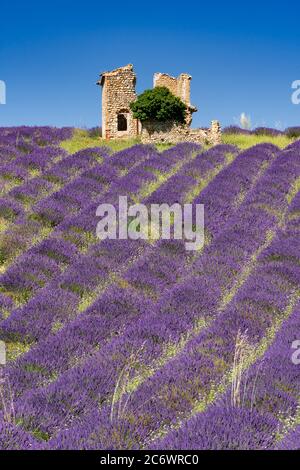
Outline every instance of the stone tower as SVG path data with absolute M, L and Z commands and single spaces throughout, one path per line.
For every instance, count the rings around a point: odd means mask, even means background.
M 168 88 L 174 95 L 178 97 L 187 105 L 186 124 L 188 126 L 190 126 L 192 121 L 192 113 L 197 111 L 197 108 L 190 103 L 190 82 L 192 77 L 185 73 L 181 74 L 176 78 L 164 73 L 154 73 L 153 87 L 163 86 Z
M 129 105 L 136 99 L 135 85 L 136 83 L 136 76 L 133 70 L 133 65 L 129 64 L 109 72 L 103 72 L 100 76 L 100 80 L 96 83 L 102 86 L 102 136 L 107 139 L 133 137 L 137 136 L 140 132 L 140 125 L 138 120 L 134 119 Z

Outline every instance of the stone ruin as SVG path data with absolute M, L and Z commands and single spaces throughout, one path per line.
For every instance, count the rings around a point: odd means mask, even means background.
M 153 81 L 153 87 L 165 87 L 169 89 L 173 94 L 181 99 L 187 106 L 186 121 L 185 123 L 188 128 L 191 124 L 192 120 L 192 113 L 197 111 L 197 108 L 190 103 L 190 82 L 192 78 L 190 75 L 184 73 L 180 74 L 178 78 L 176 78 L 164 73 L 155 73 Z
M 164 73 L 154 73 L 154 79 L 153 86 L 165 86 L 176 96 L 180 98 L 187 106 L 186 120 L 184 124 L 177 124 L 171 121 L 167 122 L 149 121 L 141 123 L 133 117 L 130 105 L 137 97 L 135 89 L 136 79 L 132 63 L 111 71 L 102 73 L 97 84 L 102 86 L 102 135 L 105 139 L 128 138 L 134 138 L 140 136 L 143 143 L 175 143 L 191 141 L 201 143 L 217 144 L 221 142 L 221 129 L 218 121 L 212 121 L 211 129 L 191 129 L 192 115 L 198 109 L 190 103 L 190 88 L 191 76 L 187 74 L 183 73 L 176 78 Z

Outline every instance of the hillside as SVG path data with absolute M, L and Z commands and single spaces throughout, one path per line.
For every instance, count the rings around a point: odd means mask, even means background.
M 136 144 L 122 150 L 96 146 L 99 139 L 80 134 L 85 143 L 78 144 L 71 129 L 17 128 L 0 130 L 0 168 L 1 188 L 0 211 L 0 339 L 6 343 L 8 362 L 1 370 L 0 397 L 0 449 L 260 449 L 293 448 L 299 446 L 300 406 L 299 386 L 300 366 L 293 363 L 291 345 L 300 335 L 300 248 L 299 244 L 300 188 L 300 141 L 288 135 L 260 137 L 265 143 L 238 147 L 227 137 L 222 145 L 206 148 L 190 143 L 164 148 Z M 96 236 L 96 209 L 101 202 L 116 204 L 120 195 L 126 195 L 130 203 L 182 203 L 205 204 L 205 246 L 199 251 L 186 251 L 183 240 L 99 240 Z

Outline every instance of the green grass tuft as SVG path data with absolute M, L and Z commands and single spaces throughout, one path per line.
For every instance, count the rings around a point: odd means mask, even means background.
M 31 346 L 30 344 L 27 344 L 16 341 L 17 342 L 8 342 L 6 343 L 7 353 L 7 360 L 10 361 L 14 361 L 20 356 L 24 354 L 30 350 Z
M 139 138 L 106 140 L 96 135 L 90 136 L 87 130 L 81 129 L 75 129 L 72 138 L 62 142 L 61 147 L 71 154 L 83 149 L 104 146 L 111 148 L 113 152 L 119 151 L 141 142 Z M 222 142 L 225 144 L 230 144 L 235 145 L 243 150 L 260 143 L 271 143 L 281 148 L 285 147 L 294 141 L 295 139 L 286 135 L 273 136 L 265 135 L 258 135 L 252 134 L 248 135 L 238 134 L 222 134 Z M 156 144 L 157 151 L 162 151 L 171 147 L 173 144 L 167 143 Z M 204 146 L 208 148 L 210 146 Z
M 72 138 L 62 142 L 61 147 L 69 153 L 72 154 L 80 150 L 88 148 L 105 146 L 111 148 L 113 152 L 125 149 L 135 144 L 139 143 L 139 139 L 127 139 L 125 140 L 121 139 L 109 140 L 103 139 L 99 136 L 89 136 L 88 131 L 83 129 L 75 129 Z
M 61 147 L 69 153 L 72 154 L 80 150 L 88 148 L 105 146 L 111 148 L 113 152 L 116 152 L 132 146 L 141 142 L 139 138 L 123 139 L 119 139 L 107 140 L 100 137 L 96 135 L 90 136 L 87 130 L 81 129 L 75 129 L 72 138 L 62 142 Z M 162 151 L 171 147 L 172 147 L 172 144 L 164 143 L 155 145 L 158 151 Z
M 222 142 L 225 144 L 230 144 L 235 145 L 241 149 L 246 149 L 258 144 L 263 143 L 271 143 L 279 147 L 279 148 L 283 148 L 292 143 L 295 139 L 288 137 L 285 135 L 274 136 L 262 135 L 258 135 L 250 134 L 252 135 L 234 134 L 222 134 Z

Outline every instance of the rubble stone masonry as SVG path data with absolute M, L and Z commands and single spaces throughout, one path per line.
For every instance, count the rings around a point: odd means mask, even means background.
M 197 111 L 196 107 L 191 105 L 190 100 L 190 82 L 192 78 L 190 75 L 184 73 L 180 74 L 178 78 L 176 78 L 164 73 L 155 73 L 153 83 L 154 87 L 167 87 L 173 94 L 181 99 L 187 106 L 186 121 L 185 119 L 186 125 L 190 126 L 192 121 L 192 113 Z
M 136 119 L 133 118 L 133 114 L 130 108 L 130 103 L 134 101 L 137 97 L 135 89 L 136 79 L 132 63 L 109 72 L 103 72 L 100 76 L 100 80 L 96 83 L 102 86 L 102 138 L 109 139 L 136 137 L 140 135 L 143 143 L 156 143 L 163 142 L 174 143 L 188 141 L 216 144 L 221 142 L 221 129 L 218 121 L 212 121 L 211 129 L 191 129 L 192 115 L 198 109 L 190 103 L 190 88 L 191 76 L 187 74 L 183 73 L 176 78 L 164 73 L 154 73 L 153 87 L 162 86 L 167 87 L 173 94 L 181 99 L 187 106 L 187 110 L 185 122 L 182 126 L 172 122 L 144 122 L 143 125 Z
M 148 121 L 148 122 L 143 123 L 141 138 L 142 142 L 146 144 L 168 143 L 191 142 L 195 142 L 203 144 L 208 144 L 215 145 L 221 143 L 221 128 L 218 121 L 212 121 L 210 129 L 191 129 L 185 125 L 180 125 L 170 122 L 152 122 Z
M 133 67 L 130 63 L 129 65 L 116 69 L 110 72 L 105 72 L 101 74 L 99 83 L 102 87 L 102 136 L 107 139 L 120 138 L 135 137 L 139 134 L 140 126 L 138 120 L 134 119 L 129 105 L 136 99 L 135 85 L 136 83 L 136 76 L 133 70 Z

